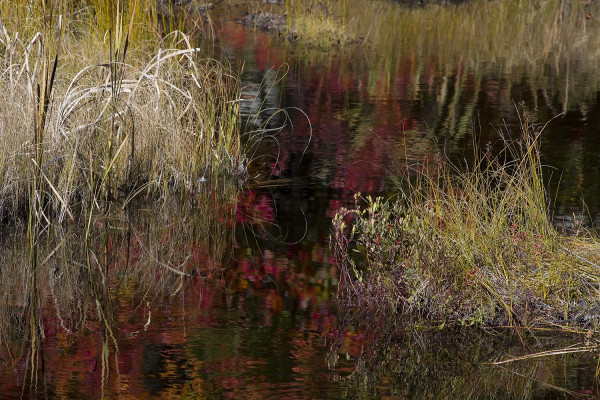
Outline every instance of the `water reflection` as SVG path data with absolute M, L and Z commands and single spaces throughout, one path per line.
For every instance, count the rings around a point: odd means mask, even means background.
M 6 382 L 5 393 L 18 393 L 22 390 L 31 397 L 67 390 L 69 381 L 79 378 L 87 382 L 85 387 L 96 395 L 105 390 L 121 390 L 120 345 L 122 337 L 134 337 L 147 330 L 157 316 L 154 307 L 163 306 L 163 302 L 185 290 L 191 279 L 207 279 L 219 271 L 231 255 L 231 227 L 234 222 L 235 211 L 221 199 L 216 202 L 207 197 L 198 208 L 192 204 L 166 203 L 161 211 L 139 207 L 124 209 L 117 206 L 105 208 L 105 212 L 93 216 L 91 228 L 87 228 L 86 219 L 78 223 L 45 226 L 36 243 L 34 255 L 21 239 L 24 234 L 18 225 L 7 231 L 0 249 L 0 292 L 4 300 L 0 309 L 1 370 L 13 379 Z M 35 257 L 37 267 L 32 281 L 29 266 L 31 257 Z
M 233 204 L 186 209 L 171 203 L 159 212 L 142 208 L 97 217 L 90 253 L 82 246 L 82 226 L 49 231 L 40 243 L 39 316 L 37 320 L 42 341 L 37 387 L 28 385 L 29 295 L 22 229 L 2 236 L 0 264 L 0 373 L 9 378 L 0 382 L 0 394 L 13 399 L 23 393 L 50 398 L 115 397 L 120 394 L 138 398 L 419 398 L 550 398 L 565 394 L 551 385 L 582 394 L 597 394 L 596 360 L 592 354 L 559 356 L 516 363 L 506 367 L 488 365 L 506 355 L 528 354 L 544 348 L 563 348 L 581 336 L 526 342 L 508 335 L 454 335 L 446 331 L 387 336 L 366 348 L 373 334 L 357 326 L 341 329 L 333 302 L 339 278 L 328 244 L 331 218 L 339 207 L 351 205 L 356 192 L 380 193 L 394 189 L 392 178 L 416 163 L 434 159 L 440 146 L 457 159 L 469 157 L 474 129 L 482 142 L 496 142 L 498 126 L 512 129 L 519 124 L 514 104 L 523 101 L 544 121 L 567 111 L 548 126 L 541 141 L 547 163 L 556 167 L 555 177 L 562 176 L 560 190 L 550 185 L 556 216 L 574 227 L 586 218 L 579 198 L 584 197 L 594 220 L 600 209 L 597 76 L 585 61 L 561 60 L 551 64 L 471 63 L 433 56 L 415 57 L 390 50 L 387 57 L 366 57 L 361 47 L 332 54 L 287 47 L 274 37 L 250 31 L 226 19 L 219 33 L 232 58 L 245 60 L 242 112 L 251 131 L 261 126 L 276 129 L 276 135 L 261 142 L 254 167 L 280 186 L 241 192 Z M 340 357 L 332 371 L 327 368 L 326 355 L 333 341 Z M 298 107 L 303 113 L 276 114 L 278 107 Z
M 332 290 L 338 284 L 337 269 L 331 262 L 326 237 L 319 243 L 304 242 L 289 246 L 282 242 L 275 248 L 269 245 L 267 222 L 275 222 L 273 198 L 266 194 L 249 192 L 239 196 L 239 207 L 232 209 L 218 202 L 208 214 L 205 207 L 179 208 L 178 203 L 170 204 L 161 211 L 137 207 L 131 210 L 96 216 L 88 250 L 78 238 L 83 227 L 77 225 L 53 228 L 40 242 L 39 253 L 45 259 L 40 264 L 38 284 L 35 291 L 39 313 L 34 322 L 40 331 L 39 364 L 32 366 L 27 349 L 32 339 L 29 317 L 31 297 L 26 287 L 26 252 L 16 231 L 12 237 L 6 236 L 2 247 L 0 291 L 6 300 L 0 308 L 1 372 L 10 378 L 0 383 L 0 392 L 8 398 L 29 397 L 51 398 L 112 397 L 125 394 L 134 398 L 204 396 L 208 398 L 282 398 L 339 398 L 343 385 L 331 379 L 332 373 L 326 368 L 324 334 L 336 324 L 336 318 L 330 304 Z M 235 223 L 239 225 L 238 245 L 231 240 Z
M 281 103 L 281 80 L 285 75 L 284 71 L 272 69 L 268 69 L 262 74 L 253 73 L 251 77 L 246 77 L 246 85 L 243 89 L 240 110 L 241 117 L 246 121 L 246 129 L 258 129 L 262 127 L 271 128 L 280 126 L 283 123 L 282 118 L 282 114 L 278 113 Z
M 341 330 L 332 300 L 339 281 L 338 270 L 330 253 L 325 225 L 308 230 L 307 239 L 294 243 L 271 239 L 273 226 L 302 216 L 296 202 L 276 202 L 271 194 L 252 191 L 241 195 L 236 210 L 221 210 L 222 222 L 208 227 L 200 213 L 187 213 L 172 206 L 166 214 L 140 210 L 102 221 L 96 226 L 93 243 L 95 280 L 90 281 L 77 229 L 56 234 L 43 243 L 41 254 L 48 254 L 63 242 L 41 271 L 39 291 L 42 341 L 37 387 L 30 387 L 25 380 L 28 366 L 21 350 L 27 341 L 27 298 L 21 294 L 23 253 L 20 242 L 7 239 L 3 247 L 1 293 L 14 296 L 0 310 L 2 342 L 0 371 L 11 379 L 2 381 L 0 390 L 6 398 L 19 398 L 25 382 L 25 396 L 49 398 L 113 397 L 124 394 L 133 398 L 285 398 L 417 398 L 421 397 L 532 398 L 562 394 L 548 385 L 579 391 L 595 391 L 594 360 L 593 355 L 572 355 L 529 360 L 502 367 L 485 364 L 503 358 L 536 352 L 548 348 L 561 348 L 582 340 L 581 336 L 522 341 L 516 336 L 442 331 L 390 333 L 384 324 Z M 313 192 L 317 204 L 306 208 L 306 217 L 328 221 L 327 216 L 314 214 L 330 206 L 323 193 Z M 333 370 L 327 367 L 327 352 L 333 342 L 340 358 Z M 239 220 L 236 245 L 221 227 L 233 226 Z M 213 251 L 203 251 L 209 243 L 214 243 Z
M 406 28 L 390 22 L 397 16 L 390 14 L 378 29 L 383 32 L 374 46 L 376 56 L 361 48 L 346 48 L 334 54 L 277 43 L 277 39 L 265 34 L 243 35 L 244 29 L 230 22 L 222 26 L 223 42 L 236 58 L 242 58 L 255 70 L 253 79 L 275 66 L 287 63 L 291 69 L 279 87 L 282 106 L 298 107 L 307 113 L 310 123 L 302 118 L 292 119 L 293 127 L 280 136 L 273 150 L 282 151 L 276 160 L 277 177 L 293 178 L 293 182 L 272 192 L 278 209 L 276 222 L 303 228 L 303 217 L 310 221 L 305 240 L 315 242 L 324 236 L 332 210 L 349 203 L 356 192 L 381 193 L 394 190 L 393 176 L 403 174 L 418 162 L 434 162 L 440 148 L 453 160 L 462 164 L 471 157 L 475 140 L 483 147 L 502 144 L 497 131 L 518 136 L 520 123 L 517 104 L 524 104 L 543 123 L 557 117 L 546 128 L 542 137 L 542 149 L 548 182 L 548 195 L 556 222 L 572 231 L 596 219 L 600 209 L 600 192 L 597 186 L 597 124 L 590 124 L 597 106 L 598 80 L 593 77 L 597 62 L 577 51 L 567 54 L 560 49 L 553 49 L 529 59 L 517 49 L 504 48 L 497 59 L 460 43 L 475 39 L 476 34 L 456 38 L 457 45 L 436 41 L 433 46 L 444 47 L 439 53 L 413 44 L 410 39 L 394 41 L 392 27 Z M 581 372 L 595 365 L 594 354 L 560 356 L 514 364 L 509 368 L 485 365 L 508 354 L 525 354 L 546 348 L 563 347 L 581 340 L 578 336 L 561 339 L 533 340 L 525 344 L 517 338 L 500 335 L 493 340 L 488 333 L 480 337 L 446 334 L 391 335 L 397 341 L 366 352 L 363 346 L 374 337 L 352 325 L 345 332 L 329 331 L 325 336 L 332 341 L 341 340 L 340 357 L 360 358 L 363 365 L 348 381 L 348 398 L 441 398 L 550 398 L 596 393 L 597 379 L 593 373 Z M 573 14 L 574 22 L 559 34 L 568 36 L 588 25 L 579 14 Z M 381 363 L 394 364 L 388 368 L 371 369 Z M 417 36 L 423 31 L 415 30 L 410 37 L 421 43 Z M 443 15 L 444 9 L 428 10 Z M 362 18 L 368 24 L 375 18 Z M 548 11 L 548 3 L 540 9 Z
M 562 337 L 558 334 L 546 334 L 542 332 L 453 332 L 445 330 L 415 331 L 387 337 L 385 331 L 377 333 L 378 345 L 372 346 L 363 354 L 364 360 L 352 376 L 345 378 L 351 386 L 357 388 L 356 394 L 347 398 L 412 398 L 525 399 L 587 398 L 597 394 L 599 381 L 591 365 L 597 361 L 593 354 L 560 354 L 549 356 L 536 356 L 541 350 L 550 348 L 560 350 L 572 346 L 577 337 Z M 344 345 L 339 351 L 347 351 Z
M 474 131 L 478 142 L 496 144 L 500 143 L 499 130 L 518 136 L 520 124 L 517 105 L 524 104 L 543 123 L 552 120 L 542 135 L 542 155 L 547 166 L 548 192 L 557 216 L 591 212 L 592 221 L 600 211 L 598 179 L 598 124 L 594 124 L 599 82 L 595 76 L 596 60 L 576 52 L 548 57 L 543 62 L 489 61 L 470 58 L 456 59 L 428 53 L 418 58 L 407 43 L 379 48 L 375 43 L 377 56 L 366 57 L 372 49 L 349 47 L 332 54 L 299 47 L 290 47 L 275 37 L 262 33 L 249 34 L 246 29 L 231 22 L 224 22 L 220 33 L 233 58 L 245 60 L 247 81 L 251 87 L 271 78 L 272 68 L 287 63 L 289 70 L 284 80 L 274 85 L 283 107 L 296 107 L 308 114 L 309 122 L 301 115 L 294 115 L 277 142 L 277 172 L 289 177 L 305 176 L 307 185 L 324 186 L 352 192 L 382 192 L 391 188 L 389 176 L 403 174 L 408 166 L 432 156 L 440 148 L 458 162 L 471 157 Z M 306 149 L 302 166 L 297 163 Z M 442 8 L 433 12 L 445 13 Z M 576 26 L 584 23 L 577 19 Z M 569 31 L 565 35 L 577 34 Z

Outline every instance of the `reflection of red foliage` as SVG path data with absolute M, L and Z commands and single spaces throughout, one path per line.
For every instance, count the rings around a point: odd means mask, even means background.
M 255 62 L 257 69 L 262 70 L 269 69 L 275 65 L 280 65 L 283 58 L 282 50 L 273 45 L 273 42 L 280 40 L 267 33 L 255 32 L 255 34 L 250 33 L 248 29 L 232 21 L 229 21 L 224 23 L 220 30 L 219 35 L 223 40 L 224 45 L 233 47 L 234 51 L 246 53 L 244 59 Z
M 253 191 L 248 191 L 240 194 L 236 214 L 238 223 L 243 223 L 247 222 L 252 223 L 257 223 L 272 222 L 274 218 L 274 210 L 272 198 L 264 194 L 259 194 Z
M 365 63 L 358 57 L 339 55 L 320 63 L 301 62 L 293 63 L 284 81 L 286 95 L 282 98 L 291 100 L 286 106 L 298 107 L 303 113 L 290 112 L 292 132 L 278 136 L 280 162 L 272 165 L 273 176 L 285 175 L 306 149 L 308 162 L 313 163 L 320 177 L 326 177 L 329 187 L 343 189 L 342 200 L 350 198 L 354 192 L 381 192 L 387 176 L 394 164 L 405 159 L 405 155 L 422 151 L 427 148 L 409 148 L 412 143 L 428 142 L 420 138 L 410 138 L 415 132 L 430 129 L 422 126 L 420 121 L 432 120 L 445 111 L 437 109 L 440 93 L 446 90 L 446 82 L 440 78 L 440 70 L 447 69 L 434 56 L 429 60 L 417 60 L 411 56 L 382 63 L 371 60 Z M 225 23 L 221 32 L 232 52 L 245 60 L 249 68 L 262 72 L 279 66 L 288 60 L 285 48 L 276 44 L 280 40 L 267 34 L 252 35 L 238 25 Z M 469 93 L 477 90 L 478 85 L 474 80 L 474 75 L 460 62 L 445 77 L 452 76 L 464 83 L 462 89 Z M 493 102 L 500 91 L 492 85 L 485 90 Z
M 294 106 L 304 111 L 310 118 L 310 124 L 301 113 L 291 113 L 294 132 L 290 135 L 281 135 L 281 160 L 295 160 L 288 154 L 303 152 L 312 134 L 308 153 L 316 157 L 314 162 L 323 165 L 334 161 L 331 187 L 345 189 L 349 192 L 377 192 L 381 190 L 390 163 L 397 158 L 393 146 L 404 133 L 416 127 L 416 119 L 406 118 L 406 88 L 410 85 L 414 71 L 408 67 L 401 70 L 393 84 L 381 81 L 371 86 L 375 90 L 369 93 L 370 82 L 365 81 L 359 71 L 355 72 L 351 69 L 340 69 L 339 64 L 332 62 L 333 66 L 302 74 L 292 70 L 288 73 L 287 84 L 294 93 Z M 282 63 L 271 42 L 272 38 L 267 35 L 254 40 L 239 37 L 239 27 L 225 25 L 223 33 L 232 37 L 228 42 L 237 51 L 251 57 L 258 70 L 266 70 L 277 66 Z M 352 103 L 360 105 L 358 118 L 373 121 L 358 127 L 350 127 L 343 113 L 353 111 L 348 105 L 349 99 Z M 290 166 L 279 162 L 273 169 L 275 176 Z
M 315 350 L 322 342 L 324 335 L 336 325 L 336 318 L 330 311 L 329 298 L 332 287 L 337 284 L 337 268 L 331 263 L 328 245 L 318 243 L 284 247 L 281 251 L 264 249 L 260 256 L 251 258 L 244 249 L 236 257 L 237 263 L 211 282 L 196 276 L 190 277 L 178 295 L 135 301 L 126 292 L 116 296 L 107 308 L 113 316 L 112 333 L 106 331 L 92 300 L 82 330 L 70 335 L 63 331 L 52 306 L 52 299 L 46 299 L 42 309 L 44 333 L 43 352 L 48 371 L 47 377 L 52 390 L 60 395 L 67 393 L 75 381 L 80 384 L 76 397 L 100 398 L 103 381 L 103 367 L 110 369 L 104 394 L 110 398 L 126 393 L 129 398 L 146 398 L 150 390 L 144 382 L 151 379 L 168 381 L 174 392 L 167 388 L 160 392 L 162 398 L 180 398 L 182 386 L 176 381 L 171 381 L 179 370 L 185 370 L 185 385 L 191 385 L 200 393 L 208 388 L 218 397 L 236 398 L 240 390 L 253 396 L 263 392 L 270 379 L 260 367 L 273 362 L 271 355 L 238 350 L 248 335 L 250 343 L 255 334 L 246 323 L 248 310 L 243 307 L 249 296 L 257 300 L 258 309 L 255 314 L 260 320 L 252 323 L 277 329 L 298 337 L 289 353 L 289 373 L 298 383 L 327 378 L 323 354 Z M 198 337 L 217 349 L 211 357 L 201 358 L 191 350 L 198 346 Z M 20 394 L 20 380 L 0 381 L 0 394 Z M 290 331 L 277 326 L 277 321 L 283 313 L 292 314 L 298 329 Z M 193 242 L 183 247 L 190 250 L 192 262 L 202 259 L 202 246 Z M 234 317 L 237 311 L 239 324 L 225 329 L 232 329 L 232 335 L 223 335 L 223 321 Z M 111 249 L 115 254 L 122 254 L 128 242 L 114 240 Z M 16 366 L 3 365 L 1 372 L 25 369 L 24 362 Z M 102 350 L 106 343 L 110 351 L 109 363 L 103 365 Z M 266 203 L 257 193 L 246 193 L 260 204 Z M 120 346 L 116 359 L 112 338 L 113 334 Z M 249 369 L 258 369 L 251 379 L 247 378 Z M 236 298 L 237 306 L 231 307 L 231 298 Z

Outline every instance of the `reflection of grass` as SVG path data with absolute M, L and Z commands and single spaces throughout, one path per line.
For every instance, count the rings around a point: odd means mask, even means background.
M 406 314 L 422 319 L 464 324 L 533 326 L 540 325 L 598 326 L 600 312 L 596 305 L 600 280 L 598 272 L 598 243 L 595 238 L 562 236 L 553 228 L 548 212 L 539 157 L 539 131 L 525 118 L 521 140 L 511 143 L 496 157 L 487 149 L 470 170 L 463 171 L 442 160 L 435 166 L 429 165 L 416 172 L 417 177 L 396 201 L 367 200 L 367 206 L 341 212 L 334 220 L 335 233 L 333 243 L 346 284 L 341 299 L 361 316 L 370 313 L 390 317 Z M 359 214 L 350 230 L 344 221 L 344 216 Z M 360 263 L 355 252 L 362 256 Z
M 38 350 L 43 345 L 52 346 L 52 338 L 43 338 L 44 329 L 56 329 L 55 334 L 63 338 L 65 334 L 88 336 L 92 331 L 108 343 L 104 346 L 117 348 L 115 337 L 123 337 L 130 319 L 143 319 L 135 334 L 145 331 L 157 316 L 148 314 L 141 316 L 150 305 L 166 303 L 193 282 L 202 281 L 221 269 L 231 255 L 235 210 L 225 201 L 201 193 L 197 207 L 181 207 L 177 201 L 167 201 L 159 211 L 154 208 L 130 207 L 124 210 L 117 206 L 109 213 L 98 213 L 89 233 L 88 245 L 84 247 L 81 240 L 86 221 L 51 226 L 47 228 L 48 234 L 39 236 L 36 248 L 38 258 L 35 287 L 30 287 L 28 244 L 22 240 L 24 228 L 3 237 L 0 250 L 0 341 L 3 345 L 0 356 L 7 363 L 2 368 L 17 364 L 26 355 L 20 353 L 24 344 L 36 339 Z M 29 362 L 28 368 L 33 378 L 42 364 Z M 30 325 L 29 314 L 33 310 L 38 328 Z M 115 311 L 125 308 L 128 312 L 120 314 Z M 35 329 L 41 329 L 38 336 L 34 335 Z
M 382 398 L 389 394 L 397 398 L 517 399 L 579 397 L 581 389 L 590 390 L 598 383 L 593 372 L 596 363 L 592 354 L 564 354 L 541 358 L 530 358 L 500 366 L 491 363 L 506 358 L 506 354 L 515 355 L 524 355 L 546 348 L 558 349 L 570 346 L 577 337 L 556 335 L 534 337 L 531 333 L 501 332 L 496 335 L 477 331 L 453 332 L 447 330 L 409 331 L 386 340 L 382 334 L 382 326 L 369 328 L 378 338 L 375 345 L 366 343 L 358 369 L 347 379 L 351 385 L 357 385 L 364 398 Z M 335 348 L 343 355 L 347 349 L 342 346 Z M 334 361 L 339 353 L 331 353 Z
M 335 20 L 341 27 L 338 31 L 350 38 L 359 38 L 365 44 L 344 53 L 353 53 L 357 63 L 366 56 L 369 61 L 369 92 L 373 95 L 381 95 L 379 91 L 393 88 L 399 75 L 414 82 L 414 88 L 438 87 L 431 77 L 443 76 L 442 89 L 436 94 L 441 104 L 440 127 L 444 134 L 456 137 L 465 135 L 464 123 L 470 121 L 473 104 L 480 100 L 478 91 L 470 97 L 471 77 L 475 77 L 475 89 L 482 90 L 480 76 L 484 74 L 507 81 L 504 90 L 507 94 L 506 107 L 510 108 L 511 88 L 527 82 L 534 102 L 544 104 L 558 112 L 579 106 L 582 101 L 593 99 L 600 84 L 596 73 L 600 52 L 600 24 L 595 16 L 600 10 L 600 6 L 594 3 L 549 1 L 517 0 L 499 1 L 473 0 L 458 6 L 443 6 L 432 4 L 422 7 L 407 7 L 392 1 L 305 0 L 291 3 L 289 14 L 292 20 L 312 17 L 314 22 Z M 310 64 L 327 63 L 319 53 L 299 47 L 299 59 Z M 322 3 L 330 11 L 326 19 L 313 15 L 311 4 Z M 411 75 L 404 76 L 408 67 Z M 468 103 L 462 110 L 461 103 Z
M 468 1 L 458 6 L 444 6 L 432 4 L 422 7 L 406 7 L 391 1 L 306 0 L 294 2 L 288 8 L 293 22 L 310 17 L 314 32 L 322 28 L 315 27 L 320 20 L 324 32 L 329 31 L 324 27 L 335 21 L 340 25 L 336 32 L 332 30 L 331 34 L 343 33 L 352 37 L 362 37 L 384 54 L 410 55 L 428 60 L 433 55 L 444 63 L 490 61 L 494 60 L 513 65 L 525 62 L 547 61 L 551 56 L 557 57 L 578 52 L 588 58 L 594 58 L 600 55 L 600 41 L 595 33 L 600 29 L 594 15 L 596 4 L 580 2 L 567 5 L 563 2 L 553 1 L 514 0 L 491 2 L 484 0 Z

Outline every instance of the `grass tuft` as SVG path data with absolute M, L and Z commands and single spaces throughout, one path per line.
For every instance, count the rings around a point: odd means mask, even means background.
M 540 161 L 539 139 L 543 129 L 533 123 L 526 113 L 522 116 L 522 132 L 518 139 L 505 138 L 505 147 L 497 154 L 490 148 L 482 149 L 470 168 L 460 168 L 443 158 L 410 171 L 414 178 L 401 181 L 402 192 L 397 198 L 387 200 L 357 197 L 356 208 L 342 210 L 334 217 L 332 243 L 344 281 L 339 294 L 341 302 L 359 321 L 372 315 L 386 318 L 409 317 L 418 322 L 486 326 L 543 326 L 547 325 L 596 327 L 600 324 L 599 293 L 600 243 L 592 232 L 572 237 L 559 233 L 552 224 L 544 185 L 543 166 Z
M 52 3 L 52 12 L 32 9 L 27 17 L 14 10 L 0 10 L 3 16 L 9 14 L 0 23 L 0 133 L 4 141 L 0 149 L 0 213 L 5 219 L 25 216 L 31 181 L 41 182 L 33 191 L 43 190 L 42 212 L 46 216 L 58 215 L 60 221 L 73 214 L 84 200 L 97 207 L 100 199 L 128 202 L 138 194 L 148 194 L 160 200 L 172 195 L 187 196 L 202 191 L 209 192 L 243 180 L 246 172 L 240 137 L 239 100 L 242 86 L 229 64 L 207 57 L 188 35 L 177 30 L 161 38 L 153 35 L 151 21 L 145 21 L 137 2 L 92 2 L 78 12 L 71 10 L 68 20 L 58 14 L 62 5 Z M 37 85 L 40 75 L 49 86 Z M 19 26 L 19 18 L 32 23 Z M 33 126 L 37 129 L 35 139 L 30 133 Z M 47 23 L 38 27 L 39 20 Z M 59 29 L 64 35 L 55 35 Z

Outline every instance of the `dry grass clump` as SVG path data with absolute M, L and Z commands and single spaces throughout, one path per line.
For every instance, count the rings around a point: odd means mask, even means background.
M 131 42 L 137 21 L 133 16 L 127 21 L 125 6 L 111 3 L 110 29 L 104 32 L 94 28 L 92 17 L 99 21 L 100 12 L 87 14 L 80 21 L 66 21 L 56 14 L 61 8 L 39 11 L 23 18 L 36 28 L 40 19 L 47 21 L 40 31 L 27 35 L 31 28 L 0 23 L 0 137 L 4 138 L 0 151 L 0 215 L 23 214 L 35 179 L 40 181 L 34 192 L 43 191 L 44 214 L 58 213 L 61 220 L 72 212 L 74 206 L 84 200 L 115 199 L 129 200 L 141 192 L 164 198 L 175 192 L 180 194 L 215 189 L 245 176 L 245 163 L 240 143 L 239 100 L 241 89 L 240 83 L 229 65 L 203 55 L 201 49 L 194 47 L 189 36 L 177 31 L 159 40 Z
M 283 36 L 289 41 L 304 45 L 309 49 L 319 48 L 326 49 L 337 46 L 359 42 L 349 34 L 342 22 L 328 13 L 327 8 L 321 4 L 310 7 L 306 13 L 301 2 L 292 4 L 286 3 L 287 12 L 283 14 L 276 14 L 262 11 L 257 13 L 248 14 L 239 20 L 242 25 Z
M 328 2 L 311 2 L 297 1 L 299 2 L 286 3 L 286 13 L 289 17 L 287 19 L 288 37 L 307 45 L 322 48 L 344 45 L 358 42 L 357 38 L 347 29 L 345 18 L 341 18 L 337 15 L 332 14 L 331 4 Z M 348 6 L 348 0 L 340 2 Z M 346 7 L 344 16 L 348 13 Z
M 327 16 L 326 17 L 316 14 L 310 13 L 310 14 L 299 16 L 294 19 L 292 28 L 288 34 L 294 39 L 311 46 L 315 46 L 321 48 L 325 48 L 333 46 L 338 46 L 358 42 L 355 38 L 348 33 L 344 25 L 340 24 L 340 22 Z
M 364 206 L 357 205 L 354 210 L 343 210 L 335 216 L 332 243 L 344 280 L 339 295 L 342 305 L 361 318 L 374 315 L 392 318 L 406 314 L 419 320 L 466 324 L 526 326 L 551 325 L 597 326 L 600 322 L 600 310 L 598 306 L 600 278 L 600 243 L 594 235 L 571 237 L 559 233 L 552 225 L 545 193 L 539 145 L 541 130 L 525 117 L 520 139 L 508 142 L 503 151 L 495 155 L 487 148 L 470 169 L 462 170 L 444 159 L 436 166 L 425 166 L 417 171 L 418 179 L 402 182 L 408 188 L 400 193 L 398 199 L 385 200 L 368 198 Z M 351 215 L 357 215 L 351 227 L 346 222 Z
M 14 234 L 22 239 L 2 244 L 0 259 L 0 294 L 6 307 L 0 307 L 0 342 L 22 343 L 20 356 L 25 362 L 24 381 L 36 388 L 43 361 L 41 349 L 45 333 L 44 321 L 49 307 L 54 309 L 61 328 L 68 332 L 86 327 L 87 318 L 94 315 L 96 326 L 104 331 L 103 374 L 107 366 L 111 346 L 118 350 L 113 331 L 115 293 L 148 300 L 149 293 L 178 292 L 188 275 L 214 272 L 231 245 L 229 224 L 239 184 L 245 179 L 246 168 L 240 140 L 239 100 L 242 87 L 228 64 L 206 57 L 201 49 L 194 46 L 189 35 L 176 31 L 161 37 L 153 33 L 157 27 L 156 18 L 143 13 L 134 0 L 92 0 L 76 4 L 59 0 L 36 2 L 0 3 L 0 45 L 0 189 L 0 220 L 15 219 Z M 151 207 L 153 219 L 144 219 L 142 228 L 134 224 L 130 204 L 141 192 L 161 201 L 160 207 Z M 174 202 L 196 217 L 177 210 L 178 220 L 168 219 Z M 140 287 L 141 296 L 132 292 Z M 66 218 L 75 222 L 62 224 Z

